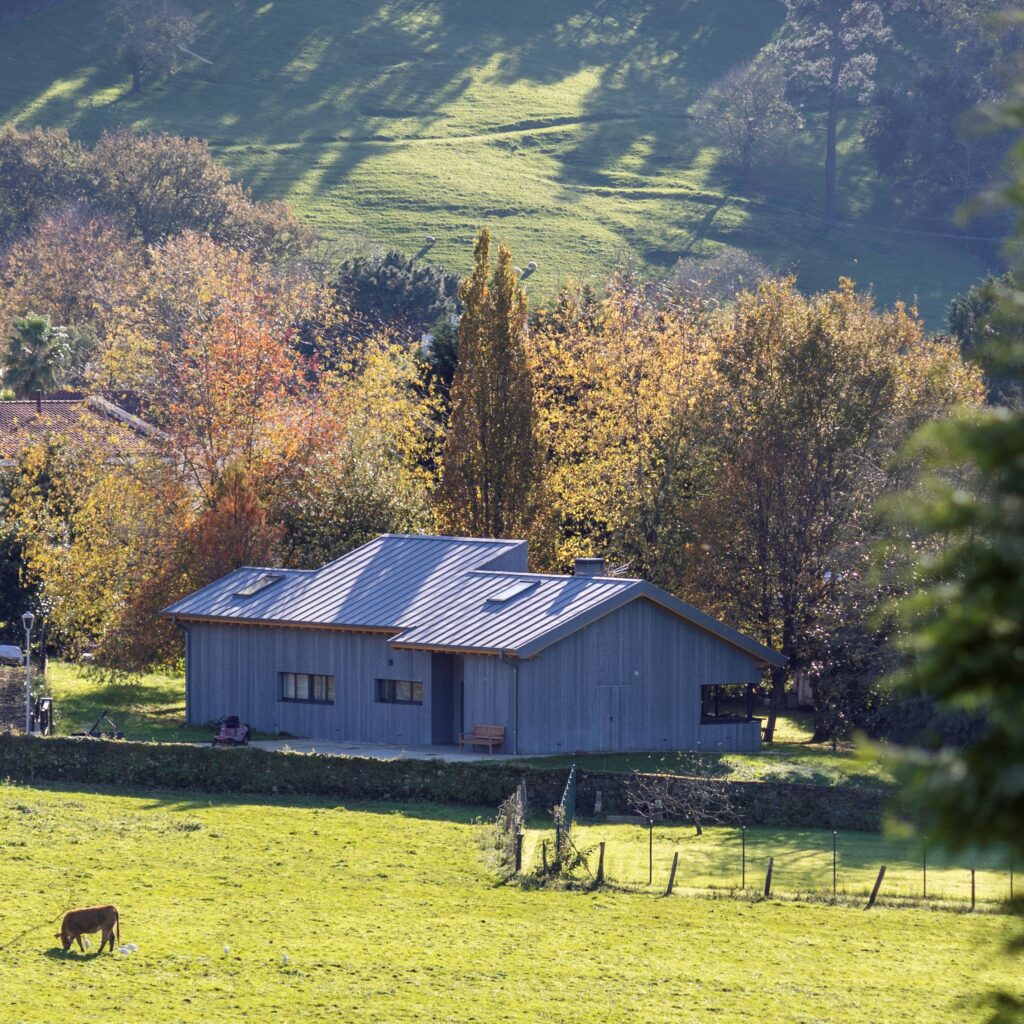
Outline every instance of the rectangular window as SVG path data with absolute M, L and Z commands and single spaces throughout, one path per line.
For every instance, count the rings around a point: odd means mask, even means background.
M 329 704 L 334 703 L 334 677 L 330 675 L 297 673 L 280 672 L 281 688 L 281 700 L 288 701 Z
M 423 705 L 424 684 L 417 681 L 378 679 L 376 681 L 377 694 L 376 698 L 377 702 L 402 704 Z
M 742 685 L 718 684 L 720 685 L 701 685 L 701 722 L 705 723 L 747 721 L 752 717 L 752 685 Z

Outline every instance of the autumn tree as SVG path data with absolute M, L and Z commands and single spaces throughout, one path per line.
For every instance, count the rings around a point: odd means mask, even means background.
M 870 296 L 857 294 L 851 281 L 842 281 L 838 290 L 806 299 L 790 279 L 764 283 L 756 294 L 741 295 L 735 309 L 721 313 L 714 328 L 721 387 L 716 459 L 719 467 L 696 510 L 697 546 L 687 574 L 688 586 L 720 614 L 789 657 L 793 668 L 808 665 L 810 634 L 820 608 L 865 570 L 864 559 L 874 536 L 868 510 L 876 496 L 896 483 L 884 468 L 890 455 L 914 427 L 961 402 L 977 403 L 982 397 L 980 374 L 965 367 L 954 345 L 925 340 L 920 322 L 902 307 L 876 313 Z M 773 700 L 765 736 L 771 740 L 787 677 L 786 669 L 773 670 Z
M 535 370 L 540 431 L 547 468 L 546 489 L 558 535 L 556 562 L 562 568 L 570 567 L 575 556 L 598 554 L 629 565 L 629 573 L 644 576 L 672 589 L 678 581 L 689 537 L 689 506 L 704 466 L 703 434 L 715 386 L 712 348 L 691 308 L 678 304 L 665 308 L 651 300 L 638 279 L 622 273 L 614 279 L 602 301 L 591 307 L 579 288 L 564 291 L 556 309 L 542 311 L 530 341 Z
M 439 443 L 437 395 L 423 389 L 421 370 L 414 345 L 380 333 L 362 340 L 340 367 L 323 378 L 318 399 L 318 411 L 330 440 L 319 443 L 271 512 L 285 529 L 281 555 L 288 564 L 315 568 L 384 533 L 428 531 L 432 525 L 430 496 L 433 479 L 427 468 L 435 462 Z
M 77 338 L 101 338 L 113 310 L 133 301 L 145 255 L 141 244 L 130 239 L 117 221 L 95 214 L 77 203 L 42 216 L 28 233 L 10 244 L 0 258 L 0 320 L 7 322 L 30 309 L 49 316 L 52 322 L 74 332 Z M 84 349 L 71 355 L 70 380 L 81 384 L 90 352 Z
M 77 444 L 74 450 L 57 437 L 28 451 L 21 457 L 11 489 L 8 513 L 21 546 L 24 580 L 35 587 L 47 620 L 52 641 L 73 655 L 101 644 L 121 618 L 132 589 L 145 577 L 147 563 L 158 543 L 164 523 L 179 510 L 163 505 L 139 466 L 109 462 Z
M 47 215 L 60 214 L 68 205 L 85 207 L 84 215 L 115 221 L 128 236 L 151 245 L 187 230 L 205 233 L 234 248 L 244 250 L 260 261 L 284 261 L 306 254 L 315 236 L 283 202 L 258 203 L 214 161 L 205 142 L 162 133 L 133 132 L 127 128 L 103 133 L 91 150 L 74 143 L 61 130 L 39 129 L 23 132 L 8 128 L 0 132 L 0 242 L 15 238 Z
M 143 79 L 158 79 L 175 72 L 180 67 L 182 51 L 195 36 L 196 20 L 186 9 L 171 0 L 111 0 L 108 12 L 108 21 L 118 56 L 128 65 L 131 75 L 133 94 L 141 91 Z
M 452 409 L 438 494 L 438 512 L 443 529 L 452 533 L 488 537 L 527 537 L 536 521 L 539 479 L 538 449 L 534 433 L 535 423 L 533 387 L 524 344 L 527 322 L 527 302 L 513 268 L 510 250 L 502 241 L 493 271 L 491 264 L 491 234 L 482 228 L 475 242 L 473 271 L 459 289 L 463 310 L 459 328 L 459 357 L 451 393 Z
M 798 88 L 816 89 L 824 94 L 826 105 L 824 176 L 824 212 L 826 221 L 831 225 L 837 222 L 837 199 L 836 195 L 838 122 L 843 97 L 852 95 L 858 100 L 866 99 L 872 90 L 879 51 L 891 41 L 891 32 L 885 21 L 882 6 L 875 0 L 785 0 L 787 11 L 787 34 L 775 51 L 784 62 L 791 81 Z
M 36 127 L 23 132 L 9 126 L 0 130 L 0 244 L 16 237 L 30 227 L 41 214 L 76 198 L 85 186 L 87 153 L 78 142 L 72 141 L 64 129 L 47 129 Z

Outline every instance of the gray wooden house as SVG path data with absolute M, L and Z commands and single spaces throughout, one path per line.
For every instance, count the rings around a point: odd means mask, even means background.
M 757 750 L 761 723 L 753 717 L 750 690 L 767 667 L 786 663 L 781 655 L 642 580 L 606 576 L 602 559 L 580 559 L 572 576 L 528 573 L 526 542 L 412 535 L 385 535 L 314 571 L 243 567 L 165 609 L 186 633 L 187 717 L 195 725 L 236 713 L 256 730 L 323 739 L 405 745 L 451 744 L 475 725 L 503 725 L 506 753 L 544 753 L 672 749 Z M 725 687 L 746 687 L 746 704 L 717 700 Z

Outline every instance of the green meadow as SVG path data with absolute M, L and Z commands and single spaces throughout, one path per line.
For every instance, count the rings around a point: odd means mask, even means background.
M 0 789 L 0 1019 L 11 1024 L 72 1024 L 99 1019 L 164 1022 L 274 1021 L 286 1024 L 344 1021 L 705 1022 L 709 1020 L 840 1024 L 981 1022 L 986 1017 L 976 998 L 998 987 L 1024 996 L 1019 967 L 1002 950 L 1020 923 L 1006 916 L 800 903 L 699 898 L 682 893 L 668 899 L 625 891 L 572 892 L 501 885 L 485 868 L 477 840 L 483 829 L 469 811 L 429 806 L 342 806 L 317 801 L 233 799 L 194 794 L 137 791 L 123 794 L 5 785 Z M 62 952 L 53 936 L 65 907 L 111 901 L 121 912 L 121 942 L 138 945 L 133 955 Z
M 686 255 L 707 256 L 724 244 L 752 251 L 778 271 L 794 271 L 805 289 L 831 288 L 842 274 L 874 288 L 881 302 L 918 301 L 931 327 L 939 327 L 948 301 L 987 270 L 957 242 L 954 223 L 904 224 L 859 141 L 862 112 L 853 107 L 843 116 L 840 152 L 841 225 L 828 231 L 821 221 L 821 134 L 814 110 L 790 160 L 739 182 L 695 131 L 687 112 L 702 88 L 776 36 L 782 21 L 782 4 L 753 0 L 528 0 L 510 6 L 447 0 L 222 0 L 214 5 L 182 0 L 199 15 L 200 31 L 180 74 L 134 97 L 104 35 L 103 0 L 62 0 L 0 30 L 0 124 L 61 126 L 89 141 L 105 128 L 126 125 L 206 137 L 215 151 L 261 198 L 285 198 L 340 252 L 386 244 L 463 271 L 469 264 L 472 232 L 483 223 L 509 239 L 519 265 L 538 261 L 527 287 L 538 298 L 551 295 L 568 276 L 600 279 L 617 260 L 635 261 L 657 275 Z

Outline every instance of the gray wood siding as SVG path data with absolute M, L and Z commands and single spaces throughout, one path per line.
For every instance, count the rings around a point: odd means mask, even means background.
M 701 724 L 699 734 L 699 749 L 703 751 L 756 752 L 760 750 L 761 727 L 762 723 L 759 718 L 748 721 Z
M 515 666 L 496 655 L 466 655 L 463 659 L 463 718 L 465 731 L 469 732 L 477 724 L 505 726 L 506 732 L 505 752 L 511 752 L 514 715 L 513 705 Z
M 535 658 L 521 663 L 519 671 L 518 746 L 519 753 L 544 753 L 616 750 L 697 749 L 703 733 L 700 727 L 700 685 L 757 682 L 763 673 L 749 656 L 648 601 L 642 599 L 624 606 L 542 652 Z M 719 746 L 715 749 L 749 749 L 749 739 L 736 730 L 737 748 Z
M 259 732 L 288 732 L 296 736 L 393 744 L 429 744 L 431 740 L 430 688 L 430 653 L 417 651 L 399 651 L 388 648 L 386 635 L 242 625 L 194 623 L 189 625 L 188 660 L 188 722 L 202 724 L 235 713 Z M 297 672 L 335 676 L 334 705 L 280 701 L 280 672 Z M 376 703 L 376 678 L 417 680 L 425 683 L 424 705 L 405 705 Z
M 476 724 L 494 724 L 506 727 L 506 752 L 535 753 L 677 749 L 755 750 L 760 742 L 756 723 L 700 725 L 700 685 L 758 682 L 762 673 L 751 657 L 646 600 L 637 599 L 517 665 L 496 655 L 467 655 L 455 659 L 456 695 L 455 717 L 467 732 Z M 188 627 L 187 662 L 188 722 L 198 725 L 237 713 L 257 731 L 324 739 L 402 745 L 431 744 L 431 653 L 389 648 L 385 634 L 193 622 Z M 331 706 L 280 701 L 279 675 L 282 671 L 334 675 L 336 700 Z M 423 706 L 376 703 L 376 678 L 421 680 L 425 685 Z

